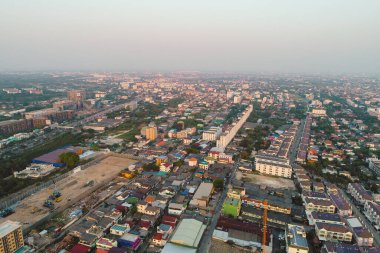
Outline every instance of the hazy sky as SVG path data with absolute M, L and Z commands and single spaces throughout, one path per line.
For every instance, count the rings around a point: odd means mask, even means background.
M 102 0 L 0 0 L 0 70 L 93 70 L 154 71 L 189 70 L 212 71 L 269 72 L 354 72 L 380 73 L 380 0 L 249 0 L 245 1 L 235 0 Z

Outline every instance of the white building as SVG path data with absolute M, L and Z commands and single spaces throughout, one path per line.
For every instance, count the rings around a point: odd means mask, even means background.
M 256 155 L 255 160 L 256 170 L 263 174 L 282 177 L 289 178 L 291 178 L 292 172 L 292 167 L 290 163 L 289 159 L 284 158 L 280 158 L 276 156 L 264 155 Z
M 222 129 L 219 127 L 212 127 L 207 130 L 203 132 L 202 137 L 203 140 L 212 141 L 216 141 L 218 139 L 222 132 Z
M 305 230 L 303 226 L 300 226 L 288 224 L 288 227 L 286 231 L 286 240 L 287 252 L 290 253 L 308 253 L 309 248 L 308 247 L 307 239 L 306 238 L 306 234 Z

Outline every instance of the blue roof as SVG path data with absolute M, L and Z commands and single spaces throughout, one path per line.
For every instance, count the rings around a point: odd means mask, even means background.
M 165 231 L 167 231 L 172 227 L 166 224 L 160 224 L 159 227 L 160 230 Z

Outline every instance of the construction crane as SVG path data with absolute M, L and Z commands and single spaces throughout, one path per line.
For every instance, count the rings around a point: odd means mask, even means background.
M 263 224 L 262 233 L 263 231 L 262 238 L 262 253 L 266 253 L 266 244 L 267 226 L 267 217 L 268 201 L 265 199 L 263 202 L 263 210 L 264 208 L 263 217 Z

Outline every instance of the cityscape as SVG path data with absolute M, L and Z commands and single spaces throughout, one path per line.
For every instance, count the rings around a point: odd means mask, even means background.
M 347 60 L 346 65 L 332 64 L 326 72 L 326 65 L 317 63 L 324 46 L 311 49 L 309 55 L 297 63 L 282 64 L 270 55 L 255 57 L 244 42 L 233 46 L 238 56 L 228 59 L 231 48 L 225 44 L 214 44 L 214 30 L 206 35 L 207 26 L 223 27 L 223 36 L 259 25 L 240 21 L 250 17 L 248 11 L 255 7 L 268 12 L 263 16 L 287 17 L 285 24 L 302 26 L 287 8 L 279 14 L 267 3 L 242 3 L 237 10 L 235 3 L 223 3 L 213 11 L 197 1 L 179 6 L 173 1 L 163 0 L 161 4 L 151 2 L 107 4 L 99 2 L 72 6 L 42 1 L 19 9 L 21 4 L 6 0 L 4 20 L 13 15 L 19 17 L 25 12 L 36 19 L 19 34 L 29 34 L 27 30 L 39 22 L 46 24 L 40 31 L 58 48 L 41 48 L 33 34 L 28 45 L 9 42 L 18 35 L 3 27 L 19 29 L 29 16 L 0 27 L 0 32 L 5 35 L 4 46 L 0 45 L 5 60 L 0 60 L 0 253 L 233 253 L 261 252 L 266 253 L 380 253 L 380 82 L 379 65 L 364 57 L 367 51 L 375 58 L 380 49 L 380 37 L 363 37 L 368 46 L 355 64 Z M 179 37 L 193 42 L 192 29 L 186 26 L 189 17 L 200 11 L 194 26 L 204 31 L 204 48 L 179 43 L 171 52 L 161 40 L 166 38 L 168 43 Z M 373 24 L 370 20 L 380 21 L 375 8 L 362 10 L 349 0 L 347 10 L 339 14 L 326 13 L 334 27 L 334 18 L 355 13 L 369 31 Z M 92 41 L 92 33 L 123 41 L 124 32 L 133 37 L 133 48 L 121 53 L 118 42 L 108 44 L 100 39 L 75 52 L 73 44 Z M 148 18 L 151 8 L 164 11 L 162 17 L 155 20 L 156 11 L 148 22 L 151 30 L 144 30 L 145 23 L 130 25 L 127 20 Z M 66 27 L 58 33 L 68 38 L 66 46 L 54 44 L 55 32 L 48 27 L 53 24 Z M 112 63 L 92 46 L 102 43 L 106 51 L 114 57 Z M 222 8 L 230 8 L 233 22 L 224 25 Z M 74 63 L 83 53 L 100 57 L 96 61 L 90 55 L 87 62 Z M 111 13 L 126 24 L 96 18 L 105 17 Z M 143 62 L 153 51 L 166 57 Z M 85 34 L 73 42 L 70 37 L 80 30 Z M 280 32 L 295 32 L 285 25 L 278 28 Z M 214 58 L 202 51 L 217 52 L 222 56 Z M 353 39 L 348 43 L 354 53 L 357 40 Z M 319 19 L 314 15 L 304 18 L 306 22 Z M 362 32 L 350 27 L 350 34 L 356 35 Z M 156 49 L 150 44 L 155 38 L 160 46 Z M 87 19 L 74 19 L 81 11 Z M 32 57 L 34 49 L 41 54 L 41 58 Z M 270 50 L 271 45 L 264 43 L 261 50 Z M 337 43 L 335 51 L 347 46 Z M 45 62 L 51 54 L 58 59 Z M 310 4 L 317 9 L 326 7 L 318 4 Z M 80 28 L 85 24 L 89 26 L 87 32 Z M 299 5 L 307 13 L 310 7 Z M 305 36 L 297 30 L 293 36 Z M 133 60 L 140 51 L 141 60 Z M 165 37 L 169 30 L 175 37 Z M 181 32 L 173 28 L 183 25 Z M 178 55 L 179 48 L 187 53 Z M 206 65 L 204 57 L 211 57 Z M 262 26 L 269 29 L 271 22 Z M 129 10 L 125 17 L 120 13 Z M 321 25 L 320 32 L 327 28 Z

